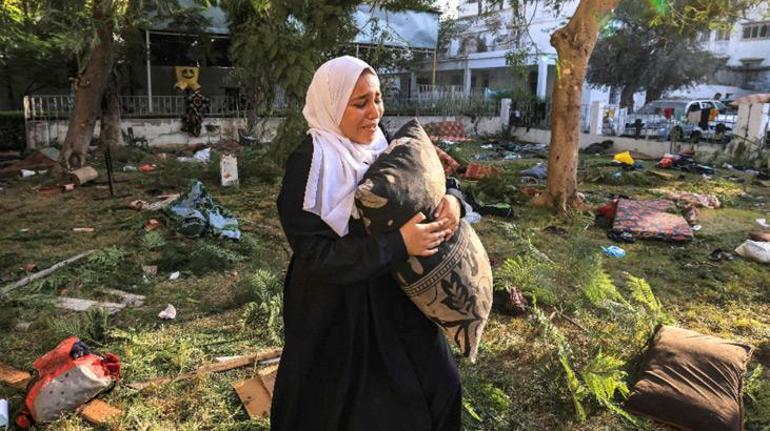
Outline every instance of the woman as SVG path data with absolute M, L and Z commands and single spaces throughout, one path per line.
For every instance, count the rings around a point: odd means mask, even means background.
M 399 229 L 381 236 L 367 236 L 354 206 L 354 190 L 368 167 L 388 145 L 378 125 L 384 111 L 377 73 L 362 60 L 347 56 L 330 60 L 318 69 L 309 88 L 303 113 L 309 125 L 308 137 L 289 158 L 277 206 L 282 226 L 294 253 L 287 272 L 284 295 L 285 345 L 277 378 L 271 414 L 272 430 L 453 431 L 460 429 L 461 389 L 457 368 L 446 341 L 436 325 L 426 318 L 403 292 L 390 274 L 391 265 L 410 256 L 429 256 L 437 251 L 436 247 L 456 230 L 462 212 L 461 197 L 445 195 L 431 223 L 420 223 L 426 217 L 419 213 Z

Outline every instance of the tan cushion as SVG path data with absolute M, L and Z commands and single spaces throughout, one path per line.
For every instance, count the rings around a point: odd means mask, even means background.
M 667 424 L 694 431 L 743 431 L 742 378 L 753 349 L 749 346 L 671 326 L 660 326 L 656 332 L 644 360 L 641 373 L 625 406 L 630 411 L 647 416 Z
M 440 245 L 438 253 L 428 257 L 409 257 L 406 261 L 394 263 L 393 268 L 394 275 L 406 293 L 427 317 L 437 323 L 468 358 L 475 360 L 483 329 L 490 312 L 492 300 L 492 274 L 488 256 L 475 232 L 467 222 L 461 221 L 460 227 L 453 237 Z M 446 180 L 441 163 L 431 142 L 417 121 L 413 120 L 400 129 L 388 148 L 368 170 L 356 192 L 356 204 L 361 213 L 364 224 L 369 232 L 378 234 L 398 229 L 420 210 L 431 221 L 433 212 L 446 192 Z

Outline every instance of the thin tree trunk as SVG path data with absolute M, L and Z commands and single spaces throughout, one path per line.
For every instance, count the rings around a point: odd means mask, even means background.
M 620 103 L 620 108 L 628 108 L 629 112 L 633 111 L 634 107 L 634 95 L 636 91 L 635 86 L 629 84 L 624 86 L 621 92 Z
M 581 95 L 588 61 L 598 38 L 601 23 L 605 17 L 612 13 L 620 0 L 581 0 L 574 14 L 566 26 L 556 31 L 551 37 L 551 45 L 556 48 L 558 55 L 557 77 L 552 98 L 552 118 L 548 165 L 548 174 L 545 191 L 533 200 L 533 204 L 552 207 L 561 213 L 566 213 L 568 209 L 582 203 L 577 194 L 577 174 Z
M 123 145 L 123 141 L 121 125 L 121 113 L 120 109 L 117 74 L 113 71 L 104 92 L 102 107 L 100 138 L 102 145 L 106 146 L 108 145 L 112 147 Z
M 662 95 L 662 90 L 658 88 L 647 88 L 646 91 L 645 103 L 648 103 L 652 101 L 660 99 Z
M 75 89 L 75 105 L 69 121 L 68 129 L 60 156 L 60 162 L 66 169 L 75 169 L 85 165 L 87 151 L 93 135 L 94 126 L 101 109 L 104 90 L 110 77 L 113 64 L 113 35 L 114 25 L 112 17 L 112 2 L 108 0 L 95 0 L 93 6 L 93 19 L 97 26 L 98 43 L 91 50 L 85 69 L 76 82 Z

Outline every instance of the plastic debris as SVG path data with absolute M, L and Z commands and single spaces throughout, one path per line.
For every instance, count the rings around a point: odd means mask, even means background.
M 481 220 L 482 216 L 478 213 L 474 212 L 470 212 L 469 214 L 468 212 L 464 218 L 468 223 L 473 224 L 477 223 Z
M 160 227 L 160 222 L 156 219 L 150 219 L 145 222 L 144 227 L 146 231 L 152 231 Z
M 698 224 L 691 226 L 691 229 L 696 232 L 701 230 L 702 228 L 702 226 Z
M 730 253 L 726 252 L 720 248 L 718 248 L 711 252 L 709 256 L 708 255 L 709 260 L 714 261 L 716 262 L 725 260 L 729 261 L 734 259 L 734 256 Z
M 210 148 L 206 148 L 198 151 L 194 153 L 193 157 L 196 161 L 204 163 L 208 163 L 210 160 L 211 149 Z
M 124 165 L 122 169 L 125 172 L 133 172 L 137 171 L 137 167 L 132 165 Z
M 36 171 L 24 169 L 21 169 L 20 171 L 21 177 L 25 178 L 28 177 L 36 175 L 37 173 Z
M 614 156 L 613 159 L 614 162 L 618 162 L 623 164 L 631 166 L 634 165 L 634 161 L 629 151 L 625 151 L 620 153 L 619 153 Z
M 768 224 L 766 219 L 764 218 L 758 218 L 755 220 L 757 224 L 758 224 L 764 228 L 770 228 L 770 224 Z
M 213 199 L 201 182 L 196 180 L 192 183 L 190 193 L 173 203 L 168 209 L 180 222 L 178 231 L 189 237 L 199 237 L 208 232 L 216 236 L 234 239 L 240 239 L 241 233 L 238 226 L 238 220 L 225 208 L 215 203 Z
M 155 165 L 149 164 L 144 164 L 139 166 L 138 170 L 142 172 L 147 173 L 151 172 L 155 169 Z
M 534 166 L 522 171 L 521 174 L 524 177 L 530 177 L 539 179 L 543 179 L 547 178 L 547 166 L 542 163 L 538 163 L 538 164 Z
M 92 227 L 76 227 L 72 229 L 73 232 L 86 233 L 94 232 L 96 230 Z
M 181 274 L 179 271 L 174 271 L 176 272 L 171 273 L 169 277 L 169 280 L 175 280 L 179 279 L 179 278 Z
M 5 399 L 0 399 L 0 428 L 7 429 L 9 426 L 9 412 L 8 401 Z
M 761 263 L 770 264 L 770 242 L 761 242 L 757 241 L 747 240 L 734 250 L 740 256 L 754 260 Z
M 236 157 L 232 155 L 223 155 L 220 161 L 221 185 L 225 187 L 236 185 L 239 183 L 237 161 Z
M 177 313 L 176 309 L 173 305 L 169 304 L 168 303 L 167 307 L 158 314 L 158 317 L 163 320 L 172 320 L 176 318 Z
M 601 247 L 604 254 L 610 257 L 619 258 L 623 258 L 626 254 L 625 250 L 617 246 L 612 245 L 614 246 L 607 246 L 609 247 L 603 246 Z

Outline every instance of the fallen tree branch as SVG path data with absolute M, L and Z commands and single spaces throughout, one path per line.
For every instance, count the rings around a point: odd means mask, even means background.
M 218 372 L 222 372 L 251 365 L 265 363 L 280 357 L 283 349 L 277 348 L 251 355 L 242 356 L 216 363 L 207 364 L 200 367 L 194 371 L 180 374 L 175 377 L 162 377 L 143 382 L 132 383 L 127 386 L 137 390 L 142 390 L 153 385 L 161 385 L 190 379 L 200 375 Z
M 5 286 L 0 291 L 0 298 L 7 296 L 11 291 L 24 286 L 35 280 L 45 277 L 56 271 L 89 255 L 95 252 L 97 250 L 89 250 L 87 251 L 68 259 L 58 263 L 46 269 L 30 275 L 12 284 Z

